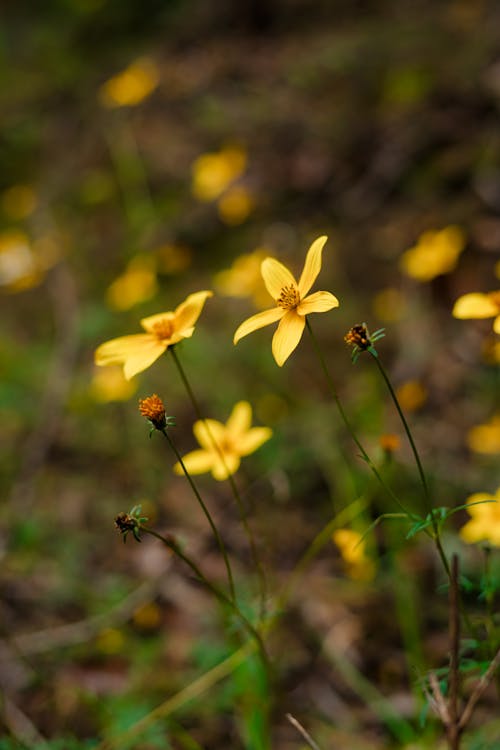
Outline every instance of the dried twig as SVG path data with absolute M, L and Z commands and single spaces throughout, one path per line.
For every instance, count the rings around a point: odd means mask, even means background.
M 313 750 L 320 750 L 320 748 L 307 731 L 300 723 L 298 720 L 289 713 L 285 714 L 287 719 L 301 735 Z

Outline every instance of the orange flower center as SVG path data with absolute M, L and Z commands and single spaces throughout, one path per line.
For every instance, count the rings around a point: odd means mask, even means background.
M 172 336 L 174 332 L 174 328 L 173 321 L 166 318 L 160 321 L 156 322 L 152 327 L 153 335 L 161 341 L 169 340 Z
M 500 312 L 500 291 L 496 291 L 488 294 L 488 296 L 493 303 L 495 305 L 496 305 Z
M 277 306 L 282 308 L 286 310 L 290 310 L 294 309 L 299 305 L 300 301 L 300 295 L 298 291 L 294 285 L 289 285 L 291 286 L 286 286 L 281 289 L 280 294 L 277 300 Z

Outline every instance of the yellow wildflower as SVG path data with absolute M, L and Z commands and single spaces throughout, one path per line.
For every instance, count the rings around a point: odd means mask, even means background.
M 165 312 L 150 316 L 140 321 L 146 333 L 125 336 L 108 341 L 99 346 L 95 353 L 95 363 L 100 366 L 123 364 L 125 378 L 129 379 L 150 366 L 171 346 L 186 338 L 191 337 L 194 331 L 194 326 L 200 314 L 207 298 L 212 296 L 212 291 L 201 291 L 190 295 L 173 311 Z
M 387 433 L 381 435 L 379 439 L 379 443 L 383 451 L 387 454 L 392 454 L 400 449 L 401 441 L 399 435 L 392 433 Z
M 467 498 L 468 505 L 467 511 L 471 518 L 461 529 L 459 533 L 461 538 L 468 543 L 473 543 L 483 541 L 488 542 L 494 546 L 500 547 L 500 489 L 499 487 L 494 495 L 483 493 L 476 493 Z
M 272 345 L 273 356 L 278 365 L 281 367 L 299 343 L 305 326 L 306 314 L 325 312 L 339 306 L 339 300 L 330 292 L 322 291 L 307 295 L 321 270 L 323 247 L 327 240 L 327 236 L 321 236 L 313 242 L 308 251 L 301 276 L 298 282 L 288 269 L 274 258 L 266 258 L 261 265 L 261 272 L 268 292 L 274 298 L 276 306 L 252 316 L 240 325 L 234 335 L 234 344 L 249 333 L 278 321 L 279 325 L 273 336 Z
M 500 334 L 500 290 L 487 293 L 469 293 L 459 297 L 454 306 L 452 314 L 455 318 L 462 319 L 485 319 L 494 317 L 493 329 L 495 333 Z
M 157 628 L 161 625 L 162 615 L 160 607 L 154 602 L 150 602 L 142 605 L 133 612 L 132 619 L 135 626 L 142 630 L 153 630 Z
M 205 473 L 210 471 L 216 480 L 224 480 L 238 470 L 242 457 L 249 455 L 255 451 L 272 436 L 272 430 L 267 427 L 251 427 L 252 415 L 251 405 L 245 401 L 240 401 L 235 405 L 229 418 L 225 425 L 218 421 L 212 419 L 200 420 L 194 424 L 193 431 L 201 449 L 190 452 L 182 460 L 189 474 L 198 474 Z M 180 463 L 176 463 L 173 470 L 177 474 L 182 474 L 183 470 Z
M 416 380 L 409 380 L 400 385 L 396 390 L 396 395 L 402 409 L 406 411 L 413 412 L 421 408 L 427 399 L 428 394 L 426 389 L 420 381 Z
M 451 272 L 455 267 L 459 256 L 465 245 L 465 238 L 461 229 L 456 226 L 449 226 L 439 231 L 427 231 L 420 236 L 416 245 L 404 252 L 400 260 L 400 268 L 408 276 L 422 282 L 430 281 L 437 276 Z
M 97 633 L 96 646 L 99 651 L 105 654 L 109 655 L 118 653 L 124 649 L 126 642 L 126 640 L 122 632 L 116 628 L 106 628 Z
M 247 219 L 254 206 L 254 200 L 247 188 L 242 185 L 237 185 L 229 188 L 220 198 L 217 205 L 217 211 L 222 221 L 226 224 L 231 226 L 240 224 Z
M 360 580 L 370 580 L 374 577 L 375 570 L 373 561 L 366 554 L 365 543 L 361 535 L 355 530 L 345 528 L 334 531 L 332 535 L 332 540 L 338 548 L 347 567 L 347 572 L 353 579 Z
M 500 414 L 496 414 L 488 423 L 477 425 L 470 429 L 467 436 L 467 442 L 470 449 L 476 453 L 487 454 L 495 454 L 500 453 Z
M 17 230 L 6 230 L 0 234 L 0 287 L 10 292 L 19 292 L 33 287 L 41 283 L 47 270 L 56 263 L 59 257 L 59 250 L 56 242 L 52 236 L 46 235 L 33 242 L 22 232 Z
M 31 215 L 35 209 L 38 201 L 36 193 L 32 186 L 28 185 L 19 184 L 13 186 L 1 193 L 0 200 L 2 209 L 8 218 L 14 221 L 24 219 Z
M 90 391 L 94 399 L 98 402 L 126 401 L 133 395 L 137 388 L 137 383 L 125 379 L 121 368 L 115 367 L 109 367 L 105 369 L 96 371 L 91 382 Z
M 252 297 L 257 308 L 268 307 L 269 295 L 262 278 L 261 269 L 261 264 L 268 255 L 267 248 L 257 248 L 254 252 L 241 255 L 235 260 L 230 268 L 217 273 L 214 280 L 217 288 L 221 293 L 227 296 L 241 298 Z
M 192 252 L 188 247 L 181 245 L 167 243 L 155 249 L 155 255 L 157 264 L 158 272 L 164 274 L 177 274 L 187 269 L 191 263 L 192 259 Z
M 192 167 L 192 190 L 195 197 L 201 202 L 212 202 L 221 196 L 231 184 L 242 175 L 246 168 L 247 158 L 245 150 L 237 146 L 227 146 L 220 151 L 203 154 L 196 159 Z
M 136 305 L 153 297 L 158 289 L 154 258 L 150 256 L 139 255 L 130 260 L 123 274 L 116 278 L 108 288 L 106 294 L 107 303 L 113 310 L 127 310 Z
M 136 59 L 124 70 L 104 83 L 100 89 L 100 101 L 107 108 L 114 108 L 137 105 L 150 95 L 159 84 L 159 72 L 157 66 L 150 58 L 145 57 Z

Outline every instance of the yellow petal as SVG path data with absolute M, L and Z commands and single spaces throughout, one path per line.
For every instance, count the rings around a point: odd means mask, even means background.
M 339 301 L 334 295 L 329 292 L 324 291 L 320 291 L 308 296 L 302 300 L 297 309 L 297 313 L 300 315 L 304 315 L 312 313 L 316 313 L 325 312 L 339 306 Z
M 322 250 L 327 240 L 327 236 L 321 236 L 314 241 L 310 247 L 307 254 L 304 266 L 298 285 L 298 287 L 301 298 L 305 297 L 311 288 L 317 277 L 321 269 L 322 261 Z
M 127 380 L 148 367 L 166 350 L 167 346 L 148 334 L 138 334 L 117 338 L 104 343 L 96 351 L 94 356 L 96 365 L 102 366 L 120 364 L 124 364 L 124 374 Z
M 239 437 L 235 446 L 240 456 L 244 456 L 249 455 L 258 449 L 262 445 L 272 437 L 272 429 L 265 427 L 256 427 L 251 429 L 243 435 Z
M 276 307 L 261 312 L 247 319 L 239 326 L 234 335 L 233 342 L 235 344 L 243 337 L 261 328 L 271 324 L 281 319 L 286 314 L 284 309 Z
M 175 314 L 170 311 L 168 312 L 164 312 L 152 315 L 145 318 L 141 319 L 140 324 L 146 331 L 151 332 L 153 331 L 155 326 L 160 323 L 165 323 L 169 322 L 171 324 L 173 323 Z
M 269 293 L 275 301 L 278 299 L 283 288 L 292 286 L 297 288 L 297 283 L 294 277 L 288 269 L 280 262 L 273 258 L 266 258 L 261 265 L 261 271 L 264 282 Z
M 225 452 L 223 455 L 223 459 L 218 456 L 214 460 L 212 468 L 212 475 L 216 480 L 221 481 L 226 479 L 231 475 L 235 474 L 240 465 L 240 459 L 238 455 L 234 453 L 229 453 Z
M 490 511 L 492 506 L 492 501 L 496 499 L 491 494 L 485 493 L 475 493 L 467 498 L 467 511 L 471 517 L 481 517 L 485 515 L 485 513 Z
M 235 405 L 229 418 L 226 424 L 226 429 L 229 434 L 231 439 L 236 439 L 241 435 L 250 429 L 252 418 L 252 408 L 248 401 L 240 401 Z
M 175 329 L 180 332 L 193 326 L 201 313 L 206 300 L 214 295 L 211 291 L 205 290 L 189 295 L 184 302 L 179 305 L 175 311 Z
M 167 344 L 154 340 L 150 340 L 150 342 L 140 350 L 128 355 L 124 365 L 124 376 L 128 381 L 135 375 L 151 366 L 168 348 Z
M 455 318 L 462 319 L 480 319 L 492 317 L 498 315 L 499 311 L 498 305 L 493 302 L 488 294 L 478 293 L 470 293 L 462 296 L 456 301 L 452 313 Z
M 182 460 L 186 469 L 189 474 L 199 474 L 209 472 L 212 468 L 214 458 L 213 454 L 204 450 L 196 450 L 189 453 L 182 458 Z M 173 467 L 174 474 L 183 475 L 184 471 L 179 461 Z
M 497 316 L 494 322 L 493 329 L 495 333 L 500 334 L 500 315 L 498 316 Z
M 279 366 L 282 366 L 286 360 L 298 345 L 305 326 L 305 317 L 297 314 L 295 310 L 290 310 L 283 317 L 273 337 L 272 344 L 272 350 L 275 360 Z
M 217 446 L 224 446 L 226 435 L 226 428 L 223 424 L 216 420 L 210 419 L 205 419 L 203 420 L 198 420 L 193 427 L 193 432 L 198 442 L 206 451 L 217 452 Z

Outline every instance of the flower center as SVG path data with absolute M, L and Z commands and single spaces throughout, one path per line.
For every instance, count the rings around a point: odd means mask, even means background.
M 496 291 L 494 292 L 490 292 L 488 295 L 490 299 L 498 308 L 500 311 L 500 291 Z
M 290 310 L 294 309 L 299 305 L 300 301 L 300 295 L 298 291 L 294 285 L 289 285 L 291 286 L 286 286 L 281 289 L 280 294 L 277 300 L 277 306 L 282 308 L 286 310 Z
M 165 318 L 160 321 L 156 322 L 152 327 L 153 335 L 157 337 L 161 341 L 167 340 L 171 338 L 174 332 L 174 326 L 172 321 Z

